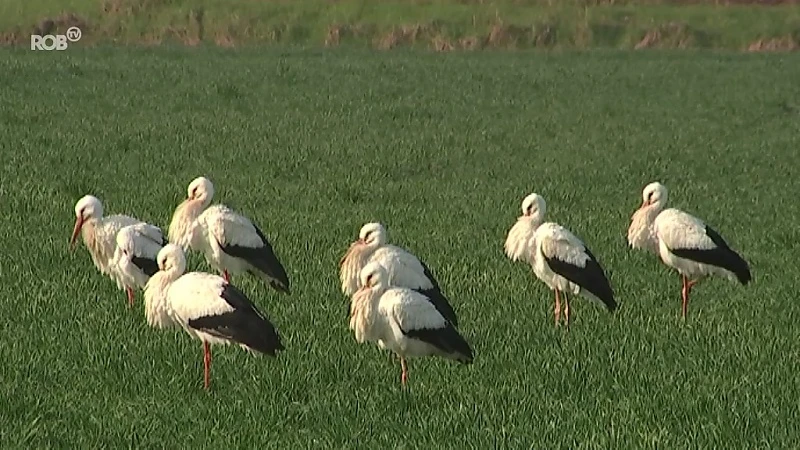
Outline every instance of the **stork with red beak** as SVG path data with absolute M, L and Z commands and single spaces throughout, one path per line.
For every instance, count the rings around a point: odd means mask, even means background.
M 214 186 L 206 177 L 198 177 L 189 184 L 188 191 L 188 198 L 181 203 L 174 212 L 168 233 L 170 242 L 180 246 L 185 251 L 189 249 L 202 252 L 210 266 L 221 273 L 226 281 L 230 281 L 230 276 L 242 273 L 249 273 L 262 279 L 280 293 L 290 294 L 290 286 L 287 273 L 275 254 L 270 243 L 262 231 L 247 218 L 222 205 L 209 206 L 214 194 Z
M 726 241 L 713 229 L 698 218 L 680 210 L 672 208 L 664 209 L 667 202 L 667 188 L 658 181 L 646 185 L 642 192 L 642 206 L 632 215 L 631 224 L 628 230 L 628 242 L 632 248 L 643 249 L 660 256 L 663 263 L 677 271 L 682 277 L 682 317 L 686 319 L 689 295 L 693 286 L 706 277 L 719 275 L 747 286 L 752 278 L 748 263 L 736 252 L 730 248 Z
M 185 254 L 180 247 L 174 244 L 167 244 L 158 252 L 157 263 L 159 270 L 148 281 L 145 288 L 145 303 L 154 307 L 146 309 L 148 324 L 158 328 L 166 328 L 179 324 L 190 336 L 203 342 L 204 362 L 204 388 L 210 389 L 211 351 L 210 346 L 214 344 L 228 345 L 234 344 L 253 354 L 264 354 L 275 357 L 284 347 L 276 328 L 243 292 L 217 275 L 201 272 L 186 272 Z
M 349 327 L 353 332 L 358 343 L 375 342 L 379 348 L 390 350 L 400 358 L 401 368 L 401 382 L 404 387 L 407 383 L 408 373 L 407 358 L 436 356 L 466 364 L 473 363 L 473 351 L 469 344 L 453 325 L 438 309 L 433 300 L 417 290 L 389 285 L 389 273 L 380 263 L 374 261 L 367 264 L 359 273 L 360 287 L 352 296 L 351 303 Z
M 512 261 L 522 260 L 530 264 L 536 277 L 546 284 L 555 294 L 554 316 L 556 326 L 560 326 L 563 296 L 564 323 L 569 327 L 570 319 L 570 309 L 569 296 L 579 294 L 591 300 L 600 300 L 610 312 L 615 312 L 617 305 L 610 283 L 598 261 L 589 249 L 578 237 L 562 226 L 552 222 L 544 222 L 546 203 L 542 196 L 532 193 L 524 198 L 522 204 L 523 213 L 509 232 L 505 245 L 505 252 Z
M 138 219 L 125 215 L 119 215 L 103 216 L 103 207 L 99 199 L 92 195 L 85 195 L 75 205 L 76 220 L 69 244 L 72 250 L 75 245 L 78 234 L 82 233 L 83 241 L 88 250 L 94 264 L 101 273 L 108 276 L 117 283 L 118 288 L 124 289 L 124 282 L 122 277 L 113 261 L 116 245 L 116 234 L 125 226 L 146 223 Z

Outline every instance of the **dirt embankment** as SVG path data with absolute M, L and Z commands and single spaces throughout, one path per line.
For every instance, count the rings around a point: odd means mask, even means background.
M 667 3 L 677 10 L 704 7 L 709 14 L 724 14 L 727 5 L 759 5 L 764 8 L 796 8 L 800 0 L 622 0 L 583 0 L 584 6 L 567 12 L 580 17 L 565 16 L 563 7 L 558 15 L 544 11 L 541 18 L 525 25 L 507 23 L 499 16 L 481 26 L 477 24 L 474 16 L 471 24 L 459 24 L 436 20 L 414 23 L 399 23 L 394 26 L 378 26 L 366 20 L 328 24 L 298 19 L 284 23 L 275 20 L 262 22 L 259 17 L 244 20 L 234 13 L 229 21 L 221 20 L 218 13 L 211 24 L 202 8 L 193 8 L 186 11 L 167 11 L 168 21 L 151 19 L 163 16 L 169 3 L 162 0 L 101 0 L 100 11 L 93 14 L 63 13 L 50 17 L 44 17 L 34 23 L 0 31 L 0 45 L 29 46 L 31 34 L 64 34 L 69 27 L 78 26 L 82 32 L 81 45 L 112 43 L 122 44 L 155 45 L 166 42 L 190 45 L 209 44 L 226 47 L 255 44 L 297 43 L 334 47 L 353 44 L 384 50 L 406 47 L 426 48 L 437 51 L 542 48 L 589 48 L 599 46 L 619 48 L 648 49 L 722 48 L 746 51 L 792 51 L 800 49 L 800 18 L 793 29 L 782 26 L 781 31 L 740 42 L 735 39 L 725 39 L 719 30 L 707 30 L 685 21 L 673 19 L 634 25 L 629 16 L 614 20 L 589 14 L 589 8 L 604 8 L 635 4 L 651 5 Z M 453 0 L 460 4 L 481 3 L 481 0 Z M 728 34 L 736 34 L 742 30 L 732 27 Z M 328 0 L 335 3 L 348 0 Z M 150 25 L 165 22 L 169 25 Z

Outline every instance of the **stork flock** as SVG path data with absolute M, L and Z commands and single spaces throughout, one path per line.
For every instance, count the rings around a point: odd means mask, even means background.
M 289 278 L 266 236 L 251 220 L 222 204 L 210 206 L 215 188 L 209 179 L 199 176 L 188 185 L 187 197 L 174 211 L 166 238 L 160 227 L 126 215 L 104 216 L 102 202 L 91 194 L 83 197 L 75 205 L 76 222 L 69 242 L 72 249 L 80 233 L 96 268 L 125 291 L 129 306 L 134 305 L 134 289 L 143 290 L 146 322 L 157 330 L 179 326 L 203 344 L 205 389 L 210 388 L 211 344 L 235 344 L 250 352 L 276 356 L 284 347 L 276 328 L 247 295 L 231 283 L 231 277 L 247 273 L 259 279 L 281 294 L 291 295 Z M 473 363 L 473 349 L 460 333 L 457 314 L 428 266 L 412 253 L 387 242 L 387 231 L 381 223 L 366 223 L 339 262 L 340 291 L 350 299 L 349 327 L 358 343 L 370 342 L 399 356 L 402 386 L 408 381 L 408 357 L 437 356 L 465 364 Z M 747 285 L 752 279 L 748 263 L 714 230 L 698 218 L 675 208 L 666 208 L 667 188 L 657 181 L 644 186 L 641 207 L 633 214 L 627 236 L 630 247 L 653 253 L 682 277 L 682 318 L 686 318 L 690 291 L 700 280 L 716 274 Z M 503 250 L 510 260 L 530 263 L 533 274 L 555 293 L 554 324 L 560 326 L 562 312 L 566 328 L 570 322 L 570 297 L 576 295 L 601 302 L 612 314 L 618 307 L 610 282 L 597 258 L 579 238 L 558 223 L 545 222 L 546 203 L 543 197 L 533 192 L 522 200 L 522 214 L 507 234 Z M 187 271 L 186 252 L 201 252 L 209 266 L 220 274 Z

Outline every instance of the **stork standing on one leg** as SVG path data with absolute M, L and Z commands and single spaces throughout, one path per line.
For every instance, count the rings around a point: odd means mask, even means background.
M 582 241 L 564 227 L 551 222 L 542 223 L 546 210 L 545 200 L 540 195 L 533 193 L 523 199 L 522 208 L 523 214 L 509 232 L 505 245 L 506 255 L 513 260 L 522 260 L 531 264 L 535 275 L 555 292 L 555 325 L 559 326 L 563 299 L 564 320 L 567 327 L 570 322 L 570 312 L 569 295 L 580 294 L 587 298 L 600 300 L 610 312 L 614 312 L 617 306 L 611 286 L 601 266 L 595 257 Z
M 682 279 L 682 318 L 687 318 L 689 295 L 693 287 L 700 281 L 708 276 L 719 275 L 746 285 L 752 280 L 749 265 L 738 253 L 731 249 L 725 240 L 713 229 L 697 218 L 680 210 L 672 208 L 664 209 L 667 202 L 667 188 L 659 182 L 654 182 L 647 185 L 642 191 L 642 206 L 633 214 L 628 232 L 628 242 L 633 248 L 646 250 L 659 255 L 663 263 L 679 272 Z
M 261 230 L 245 217 L 222 205 L 209 206 L 214 194 L 213 184 L 206 177 L 198 177 L 188 185 L 188 198 L 177 207 L 173 215 L 168 232 L 170 242 L 179 245 L 185 250 L 191 249 L 202 252 L 210 266 L 221 273 L 224 278 L 229 281 L 231 275 L 247 272 L 266 281 L 271 287 L 280 292 L 290 294 L 289 280 L 285 269 L 276 256 L 270 243 Z
M 174 323 L 180 324 L 189 335 L 202 341 L 204 356 L 204 386 L 207 390 L 210 386 L 211 353 L 210 344 L 235 344 L 252 353 L 256 352 L 274 356 L 284 347 L 274 326 L 243 293 L 221 277 L 213 274 L 198 272 L 185 273 L 186 264 L 184 252 L 178 245 L 168 244 L 158 253 L 157 262 L 160 271 L 151 277 L 146 286 L 146 301 L 159 305 L 161 315 L 170 317 Z M 168 321 L 163 325 L 171 325 Z
M 376 342 L 379 347 L 389 349 L 399 356 L 401 364 L 401 382 L 404 387 L 408 379 L 407 357 L 437 356 L 467 364 L 473 362 L 473 350 L 457 330 L 435 307 L 424 295 L 412 289 L 390 286 L 386 269 L 377 262 L 371 262 L 364 267 L 360 273 L 360 288 L 353 294 L 350 321 L 350 328 L 354 333 L 357 342 Z

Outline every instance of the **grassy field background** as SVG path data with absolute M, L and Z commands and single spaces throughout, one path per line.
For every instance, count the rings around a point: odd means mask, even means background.
M 30 46 L 30 34 L 64 33 L 69 26 L 79 26 L 84 32 L 79 45 L 117 44 L 150 45 L 169 43 L 195 46 L 205 44 L 220 46 L 279 45 L 368 47 L 381 49 L 420 48 L 442 51 L 483 49 L 688 48 L 718 48 L 755 51 L 772 50 L 795 50 L 800 47 L 800 7 L 796 1 L 748 0 L 732 1 L 709 0 L 691 1 L 642 0 L 390 0 L 384 1 L 344 0 L 28 0 L 0 4 L 0 43 Z
M 0 54 L 1 201 L 3 206 L 0 299 L 0 447 L 108 447 L 425 448 L 436 447 L 794 448 L 800 443 L 796 423 L 800 407 L 796 241 L 800 116 L 800 60 L 797 56 L 672 53 L 509 54 L 502 52 L 435 55 L 415 52 L 165 49 L 74 49 L 56 54 L 11 49 Z M 145 325 L 141 293 L 130 311 L 120 290 L 95 270 L 84 247 L 68 252 L 74 202 L 88 192 L 100 197 L 108 214 L 127 213 L 166 227 L 188 184 L 198 174 L 212 178 L 220 201 L 251 217 L 267 233 L 291 277 L 293 296 L 280 296 L 249 278 L 234 278 L 277 325 L 288 350 L 277 359 L 255 358 L 234 347 L 215 349 L 211 393 L 202 390 L 202 346 L 181 331 L 159 333 Z M 385 222 L 392 242 L 408 248 L 428 262 L 459 314 L 462 332 L 475 349 L 475 364 L 465 367 L 435 360 L 412 360 L 409 392 L 399 389 L 399 364 L 371 345 L 357 345 L 346 324 L 347 300 L 338 292 L 337 262 L 364 222 Z M 625 231 L 644 184 L 659 179 L 671 189 L 671 204 L 707 219 L 751 263 L 755 282 L 746 288 L 718 279 L 696 287 L 687 322 L 680 321 L 680 279 L 652 257 L 626 248 Z M 574 300 L 571 331 L 553 328 L 552 294 L 534 279 L 528 267 L 508 261 L 501 250 L 506 232 L 518 215 L 521 198 L 534 190 L 548 200 L 548 216 L 582 237 L 607 269 L 621 306 L 614 316 L 583 299 Z M 195 254 L 190 268 L 209 270 Z

